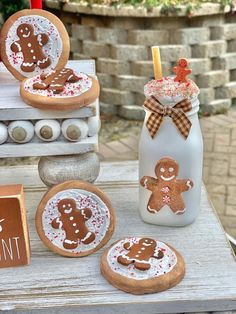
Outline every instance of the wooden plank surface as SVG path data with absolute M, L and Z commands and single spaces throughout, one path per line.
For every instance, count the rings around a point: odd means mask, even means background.
M 34 227 L 34 218 L 35 210 L 46 188 L 42 185 L 38 176 L 36 166 L 22 167 L 0 168 L 0 183 L 23 183 L 25 186 L 32 251 L 32 261 L 30 266 L 22 268 L 1 269 L 0 310 L 7 310 L 12 314 L 16 308 L 18 313 L 23 313 L 27 310 L 32 310 L 32 313 L 110 313 L 142 313 L 149 314 L 185 312 L 198 312 L 231 310 L 236 309 L 236 265 L 235 260 L 218 219 L 210 205 L 204 187 L 202 191 L 201 213 L 194 224 L 183 228 L 171 228 L 155 226 L 146 224 L 141 221 L 138 212 L 138 173 L 137 162 L 102 163 L 100 176 L 96 184 L 106 192 L 111 199 L 117 214 L 117 224 L 115 232 L 110 243 L 124 236 L 143 235 L 156 237 L 172 245 L 181 252 L 186 262 L 186 276 L 180 284 L 169 290 L 161 293 L 142 296 L 134 296 L 115 289 L 100 275 L 99 266 L 99 258 L 104 249 L 90 256 L 78 259 L 72 259 L 59 256 L 52 253 L 40 242 Z
M 96 114 L 95 108 L 95 104 L 91 104 L 91 105 L 81 109 L 77 110 L 68 111 L 46 110 L 41 110 L 32 107 L 26 104 L 21 98 L 19 92 L 20 87 L 20 83 L 7 70 L 4 65 L 0 61 L 0 121 L 17 120 L 29 120 L 55 118 L 81 118 L 88 117 L 92 116 Z M 95 77 L 95 64 L 94 60 L 79 60 L 77 61 L 69 61 L 67 66 L 75 70 L 83 72 Z

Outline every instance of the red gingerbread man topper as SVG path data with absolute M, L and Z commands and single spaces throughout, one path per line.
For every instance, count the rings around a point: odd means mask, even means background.
M 191 74 L 192 72 L 192 70 L 188 68 L 188 60 L 184 58 L 180 58 L 178 61 L 178 62 L 177 66 L 173 67 L 173 71 L 176 75 L 175 79 L 173 80 L 176 82 L 183 83 L 187 83 L 188 81 L 187 75 Z

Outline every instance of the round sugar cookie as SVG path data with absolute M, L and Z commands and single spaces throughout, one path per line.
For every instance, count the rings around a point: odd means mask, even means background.
M 116 242 L 106 249 L 101 258 L 101 273 L 113 286 L 121 290 L 134 294 L 142 294 L 159 292 L 171 288 L 180 282 L 184 276 L 185 272 L 185 266 L 183 258 L 175 249 L 168 245 L 155 239 L 147 237 L 129 237 Z
M 35 75 L 55 69 L 62 69 L 68 61 L 70 48 L 69 36 L 62 22 L 54 15 L 48 11 L 36 9 L 26 9 L 13 14 L 5 23 L 2 29 L 0 43 L 2 60 L 8 69 L 18 80 L 22 80 L 26 77 L 31 77 Z
M 111 237 L 113 233 L 115 225 L 115 213 L 110 201 L 106 195 L 99 189 L 93 185 L 82 181 L 68 181 L 55 186 L 44 195 L 38 207 L 36 214 L 36 228 L 40 238 L 48 248 L 57 253 L 64 256 L 75 257 L 81 257 L 91 254 L 104 246 Z
M 20 93 L 23 100 L 28 104 L 34 107 L 41 109 L 64 110 L 70 110 L 79 108 L 90 104 L 98 98 L 100 89 L 97 79 L 91 77 L 81 72 L 78 73 L 71 69 L 67 68 L 60 69 L 62 70 L 51 71 L 47 74 L 42 74 L 26 79 L 21 82 Z

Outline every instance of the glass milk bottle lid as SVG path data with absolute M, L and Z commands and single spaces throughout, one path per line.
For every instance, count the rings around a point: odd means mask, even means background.
M 158 57 L 155 59 L 155 51 L 156 47 L 153 47 L 153 55 L 155 79 L 148 82 L 144 87 L 144 93 L 146 97 L 144 104 L 144 108 L 149 111 L 151 115 L 148 117 L 147 125 L 150 135 L 154 138 L 165 115 L 171 117 L 179 130 L 185 138 L 187 138 L 191 127 L 191 123 L 187 116 L 195 114 L 199 108 L 199 102 L 198 97 L 199 93 L 199 89 L 195 83 L 187 77 L 192 71 L 188 66 L 188 61 L 184 58 L 179 58 L 177 65 L 173 68 L 173 72 L 177 75 L 173 76 L 162 77 L 159 49 L 158 50 Z
M 153 96 L 158 99 L 158 101 L 164 105 L 174 106 L 177 103 L 183 100 L 183 99 L 187 99 L 191 101 L 193 106 L 199 105 L 194 103 L 198 96 L 200 91 L 196 84 L 190 79 L 186 76 L 192 72 L 192 70 L 188 68 L 188 63 L 187 59 L 182 58 L 178 60 L 177 66 L 174 67 L 173 70 L 176 76 L 171 76 L 163 77 L 159 79 L 155 79 L 148 82 L 144 87 L 144 93 L 146 98 Z

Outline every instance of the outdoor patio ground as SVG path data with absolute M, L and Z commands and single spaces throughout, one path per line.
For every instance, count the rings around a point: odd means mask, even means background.
M 231 236 L 236 237 L 236 108 L 232 108 L 227 114 L 218 115 L 201 118 L 201 125 L 204 141 L 204 163 L 203 178 L 212 202 L 218 214 L 225 229 Z M 138 149 L 139 133 L 141 129 L 142 123 L 135 121 L 129 121 L 116 118 L 107 117 L 103 117 L 100 139 L 99 152 L 101 160 L 134 160 L 138 159 Z

